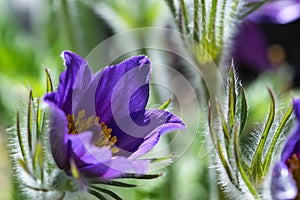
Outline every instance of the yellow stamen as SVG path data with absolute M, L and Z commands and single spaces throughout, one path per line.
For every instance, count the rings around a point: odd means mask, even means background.
M 71 114 L 67 115 L 68 125 L 68 133 L 71 134 L 75 134 L 89 130 L 96 130 L 100 128 L 100 130 L 98 138 L 96 142 L 95 141 L 95 145 L 99 147 L 106 146 L 110 148 L 112 152 L 113 153 L 117 153 L 119 150 L 115 145 L 117 141 L 117 137 L 115 136 L 111 136 L 112 130 L 112 129 L 107 127 L 103 121 L 99 125 L 100 117 L 96 117 L 93 115 L 86 117 L 86 113 L 85 110 L 78 111 L 78 115 L 75 122 L 75 116 Z
M 300 188 L 300 161 L 297 155 L 295 154 L 294 153 L 290 159 L 288 159 L 287 163 L 292 174 L 294 179 L 296 182 L 298 188 Z M 298 194 L 294 200 L 300 200 L 300 192 L 298 192 Z

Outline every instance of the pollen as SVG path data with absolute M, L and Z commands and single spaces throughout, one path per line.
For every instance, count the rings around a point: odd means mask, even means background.
M 294 179 L 296 182 L 298 188 L 300 188 L 300 161 L 299 157 L 295 154 L 293 154 L 290 159 L 287 160 L 287 163 L 292 174 Z M 298 194 L 294 200 L 300 200 L 300 194 L 298 191 Z
M 107 125 L 103 122 L 99 123 L 100 121 L 100 117 L 96 117 L 93 115 L 87 117 L 86 114 L 85 110 L 78 111 L 78 115 L 75 122 L 75 116 L 71 114 L 67 115 L 68 125 L 68 133 L 71 134 L 76 134 L 89 130 L 93 131 L 97 130 L 99 133 L 96 140 L 95 145 L 99 147 L 106 146 L 110 148 L 112 152 L 112 153 L 116 153 L 120 150 L 114 145 L 117 141 L 117 137 L 115 136 L 111 136 L 112 130 L 112 129 L 107 127 Z

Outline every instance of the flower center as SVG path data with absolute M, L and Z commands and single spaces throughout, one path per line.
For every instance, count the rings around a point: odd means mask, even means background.
M 86 115 L 85 110 L 78 111 L 78 115 L 75 122 L 75 116 L 70 114 L 67 115 L 68 125 L 68 133 L 71 134 L 77 134 L 88 130 L 99 132 L 94 143 L 94 145 L 99 147 L 106 146 L 110 148 L 112 152 L 112 153 L 116 153 L 120 150 L 114 145 L 117 141 L 117 137 L 115 136 L 111 136 L 112 129 L 107 127 L 103 121 L 99 125 L 100 117 L 96 117 L 93 115 L 88 117 L 84 116 Z
M 287 163 L 292 174 L 295 181 L 296 181 L 297 187 L 299 190 L 300 186 L 300 160 L 296 154 L 293 154 L 290 159 L 287 160 Z M 300 200 L 300 194 L 299 191 L 295 199 L 293 200 Z

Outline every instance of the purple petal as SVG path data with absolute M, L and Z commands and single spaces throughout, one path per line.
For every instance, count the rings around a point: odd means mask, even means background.
M 102 178 L 107 179 L 112 179 L 121 177 L 123 174 L 130 173 L 140 174 L 144 174 L 147 172 L 149 165 L 150 162 L 147 160 L 137 160 L 131 161 L 124 157 L 113 157 L 115 158 L 111 160 L 109 168 L 106 172 L 102 177 Z
M 274 0 L 268 2 L 260 8 L 258 9 L 247 17 L 249 19 L 256 22 L 263 23 L 281 24 L 285 24 L 290 23 L 300 18 L 300 1 L 298 0 L 278 0 L 274 1 Z
M 103 70 L 101 78 L 100 78 L 96 93 L 96 114 L 100 117 L 100 121 L 108 124 L 114 121 L 114 119 L 119 119 L 130 115 L 130 113 L 139 112 L 143 114 L 146 105 L 149 97 L 149 84 L 148 86 L 150 75 L 150 62 L 146 56 L 135 56 L 120 63 L 116 65 L 107 67 Z
M 105 174 L 109 168 L 109 165 L 110 161 L 108 161 L 105 163 L 100 162 L 95 164 L 94 164 L 83 167 L 79 169 L 80 175 L 87 178 L 99 178 L 103 176 L 103 174 Z
M 45 100 L 51 101 L 56 104 L 66 113 L 68 114 L 72 113 L 72 99 L 75 80 L 76 80 L 78 72 L 81 67 L 86 69 L 87 65 L 87 64 L 85 60 L 79 56 L 69 51 L 64 51 L 63 54 L 64 59 L 66 68 L 67 68 L 60 76 L 60 82 L 57 90 L 54 94 L 45 96 Z M 82 70 L 83 73 L 86 70 Z M 80 78 L 83 76 L 79 76 Z
M 150 144 L 153 144 L 146 149 L 147 143 L 142 150 L 138 151 L 141 153 L 142 151 L 146 152 L 150 150 L 157 142 L 160 136 L 168 131 L 178 129 L 183 129 L 185 126 L 183 122 L 177 117 L 171 113 L 161 110 L 147 110 L 145 114 L 143 124 L 127 126 L 125 125 L 128 124 L 128 120 L 121 121 L 123 120 L 118 121 L 118 124 L 111 124 L 110 128 L 111 127 L 114 135 L 116 135 L 118 140 L 116 144 L 119 149 L 120 147 L 120 154 L 127 156 L 131 153 L 136 151 L 145 140 L 149 137 L 151 137 L 151 141 L 153 141 L 153 137 L 152 134 L 157 133 L 158 135 L 157 141 Z
M 271 193 L 273 200 L 284 200 L 293 199 L 297 196 L 298 192 L 297 185 L 285 163 L 281 162 L 278 162 L 275 166 L 272 173 L 271 182 Z
M 130 159 L 134 159 L 138 157 L 143 155 L 151 150 L 158 142 L 160 138 L 160 136 L 166 133 L 174 130 L 185 129 L 186 127 L 184 123 L 177 117 L 170 113 L 168 113 L 168 119 L 165 124 L 163 124 L 151 132 L 143 141 L 138 148 L 129 158 Z
M 67 122 L 65 113 L 60 109 L 52 103 L 48 103 L 49 107 L 49 117 L 50 137 L 50 141 L 51 151 L 54 159 L 56 163 L 60 169 L 64 169 L 66 166 L 68 159 L 67 143 L 67 139 L 66 135 L 68 134 L 68 124 Z
M 79 169 L 86 166 L 91 165 L 93 165 L 106 162 L 111 159 L 112 154 L 110 149 L 106 147 L 99 147 L 92 145 L 93 133 L 89 131 L 73 135 L 68 135 L 68 139 L 70 144 L 70 150 L 72 155 L 71 155 L 75 161 L 76 165 Z
M 294 99 L 294 110 L 296 118 L 296 122 L 297 124 L 295 129 L 291 135 L 290 135 L 288 140 L 286 142 L 282 152 L 281 161 L 285 162 L 290 158 L 292 154 L 297 153 L 295 154 L 299 155 L 300 149 L 300 99 Z
M 239 28 L 239 33 L 235 36 L 234 43 L 233 53 L 234 57 L 239 64 L 243 64 L 244 66 L 248 66 L 252 69 L 258 72 L 274 68 L 273 67 L 268 60 L 267 55 L 267 44 L 266 39 L 263 34 L 259 27 L 255 24 L 249 21 L 245 21 Z

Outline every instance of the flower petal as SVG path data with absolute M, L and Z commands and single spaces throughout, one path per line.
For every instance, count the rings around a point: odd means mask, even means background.
M 96 114 L 100 117 L 100 121 L 108 124 L 116 119 L 121 118 L 125 116 L 130 116 L 130 113 L 139 112 L 143 114 L 149 97 L 149 84 L 148 86 L 150 75 L 150 62 L 146 56 L 135 56 L 124 61 L 116 65 L 107 67 L 102 71 L 102 75 L 99 81 L 96 93 Z
M 245 21 L 240 25 L 238 34 L 235 37 L 234 42 L 233 55 L 237 62 L 242 65 L 247 67 L 251 67 L 251 69 L 258 72 L 271 69 L 274 67 L 270 63 L 267 57 L 267 42 L 265 37 L 258 25 L 255 24 L 250 21 Z
M 277 0 L 275 1 L 270 1 L 265 4 L 254 12 L 250 14 L 247 18 L 260 23 L 284 24 L 290 23 L 294 21 L 300 17 L 300 1 L 298 0 Z
M 185 129 L 186 127 L 184 123 L 177 117 L 174 115 L 170 113 L 168 113 L 167 119 L 165 124 L 163 124 L 152 131 L 143 141 L 139 146 L 137 150 L 128 158 L 130 159 L 134 159 L 138 157 L 143 155 L 151 150 L 158 142 L 160 138 L 160 136 L 170 131 L 181 129 Z
M 49 107 L 49 117 L 50 137 L 50 141 L 51 151 L 54 159 L 60 169 L 64 169 L 66 165 L 68 158 L 67 142 L 67 138 L 66 136 L 68 133 L 68 124 L 64 112 L 55 105 L 52 103 L 48 103 Z
M 106 172 L 102 177 L 102 178 L 107 179 L 112 179 L 122 177 L 123 174 L 130 173 L 134 173 L 138 175 L 144 174 L 147 172 L 149 165 L 150 161 L 146 160 L 137 160 L 131 161 L 124 157 L 114 157 L 114 159 L 112 159 L 109 165 L 109 169 Z
M 87 64 L 85 60 L 79 56 L 69 51 L 64 51 L 63 54 L 64 59 L 66 68 L 67 68 L 60 76 L 60 82 L 56 93 L 55 91 L 54 94 L 50 94 L 46 95 L 44 99 L 52 102 L 58 105 L 58 107 L 62 109 L 66 114 L 71 114 L 72 112 L 72 99 L 75 80 L 76 80 L 78 72 L 81 67 L 86 69 L 87 65 Z M 79 76 L 80 79 L 83 76 Z
M 276 200 L 284 200 L 293 199 L 297 196 L 298 192 L 297 186 L 295 181 L 290 173 L 288 168 L 285 163 L 281 162 L 278 162 L 274 167 L 271 179 L 271 194 L 273 199 Z
M 109 148 L 105 147 L 96 147 L 92 142 L 93 136 L 93 132 L 88 131 L 73 135 L 68 135 L 68 139 L 70 144 L 70 150 L 72 155 L 71 155 L 75 161 L 76 165 L 79 169 L 86 166 L 91 165 L 102 163 L 103 163 L 109 160 L 112 156 L 111 150 Z
M 113 135 L 116 135 L 117 139 L 118 139 L 116 145 L 120 150 L 120 155 L 128 156 L 130 154 L 136 151 L 145 140 L 149 139 L 149 144 L 145 144 L 145 146 L 140 150 L 138 154 L 144 152 L 148 152 L 158 141 L 160 136 L 168 131 L 177 129 L 181 129 L 185 128 L 184 123 L 177 117 L 171 113 L 166 111 L 160 110 L 147 110 L 145 114 L 144 119 L 142 124 L 138 124 L 127 126 L 125 125 L 130 123 L 128 121 L 126 118 L 124 120 L 120 120 L 110 125 L 113 131 Z M 157 137 L 156 141 L 155 143 L 153 138 Z M 148 146 L 150 143 L 153 145 Z M 157 136 L 151 136 L 152 134 Z

